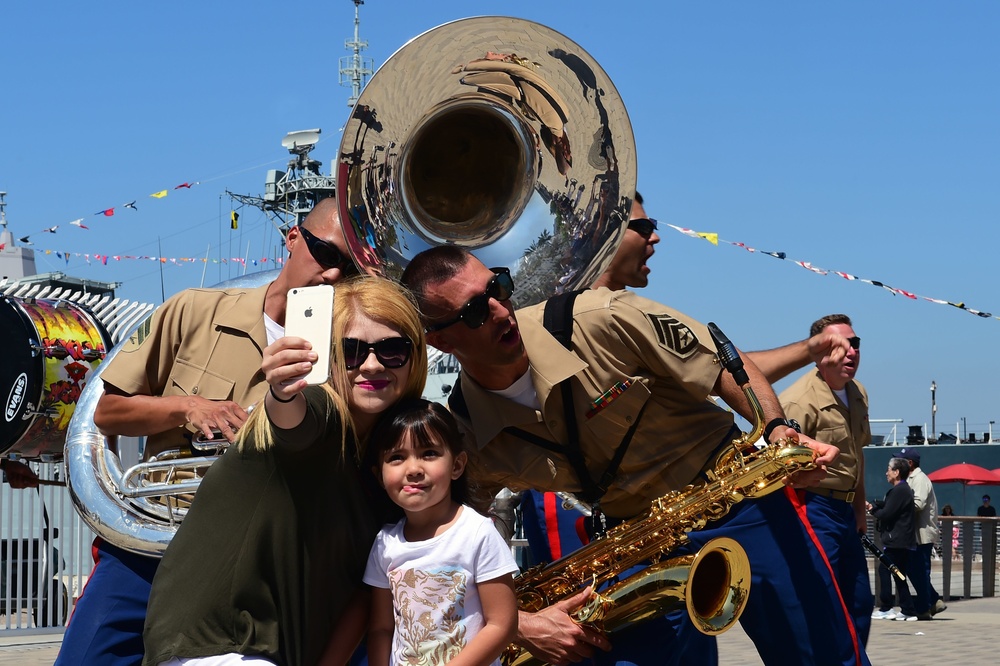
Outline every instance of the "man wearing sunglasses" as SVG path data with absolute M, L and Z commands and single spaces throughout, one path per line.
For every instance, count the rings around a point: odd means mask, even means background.
M 707 398 L 715 393 L 741 414 L 748 415 L 745 396 L 728 373 L 721 372 L 714 344 L 704 326 L 673 310 L 628 291 L 588 290 L 578 294 L 573 310 L 572 350 L 568 350 L 543 326 L 544 304 L 513 311 L 514 285 L 504 268 L 490 269 L 460 247 L 442 246 L 422 252 L 410 263 L 401 279 L 416 295 L 431 345 L 458 358 L 463 368 L 449 403 L 473 441 L 474 474 L 485 490 L 530 488 L 575 493 L 596 487 L 608 526 L 646 511 L 652 500 L 698 479 L 707 463 L 738 434 L 731 414 Z M 826 592 L 830 578 L 797 569 L 795 560 L 811 546 L 793 526 L 798 520 L 789 498 L 780 492 L 736 505 L 727 517 L 692 535 L 684 552 L 694 552 L 710 538 L 726 535 L 740 541 L 750 556 L 755 586 L 742 622 L 767 664 L 816 663 L 835 649 L 824 633 L 837 620 Z M 697 632 L 684 613 L 679 612 L 616 634 L 614 652 L 599 655 L 599 663 L 668 664 L 675 663 L 713 663 L 718 653 L 713 639 Z M 575 663 L 611 646 L 602 633 L 574 624 L 567 614 L 586 597 L 584 592 L 537 613 L 520 613 L 518 642 L 550 663 Z M 794 435 L 771 388 L 749 358 L 747 370 L 764 410 L 769 442 Z M 819 469 L 798 474 L 795 483 L 816 484 L 838 452 L 835 448 L 803 436 L 802 441 L 817 450 Z M 574 416 L 563 407 L 562 381 L 569 380 Z M 794 590 L 798 597 L 780 605 L 782 590 Z
M 106 388 L 93 419 L 107 436 L 146 436 L 145 458 L 167 449 L 189 449 L 191 436 L 220 437 L 232 442 L 247 418 L 246 408 L 261 399 L 268 386 L 260 367 L 264 348 L 282 338 L 288 289 L 334 282 L 355 272 L 341 228 L 335 199 L 322 199 L 299 226 L 292 227 L 285 238 L 289 256 L 275 281 L 259 288 L 211 289 L 188 289 L 167 300 L 154 314 L 150 323 L 140 328 L 101 374 Z M 60 666 L 74 664 L 140 664 L 143 654 L 142 633 L 150 585 L 160 559 L 126 552 L 99 538 L 95 540 L 95 568 L 68 625 L 57 662 Z M 307 347 L 286 347 L 281 361 L 286 364 L 313 362 L 318 356 Z
M 629 222 L 623 238 L 610 264 L 594 283 L 591 288 L 607 287 L 612 290 L 619 290 L 627 287 L 642 288 L 648 286 L 650 270 L 648 262 L 655 252 L 654 246 L 661 241 L 657 233 L 657 221 L 648 217 L 643 206 L 643 198 L 637 190 L 631 209 Z
M 832 313 L 811 324 L 810 337 L 825 333 L 835 333 L 847 339 L 850 345 L 847 354 L 837 363 L 818 364 L 781 393 L 779 398 L 787 416 L 798 421 L 804 434 L 823 439 L 837 446 L 842 454 L 828 467 L 828 475 L 816 486 L 795 492 L 794 502 L 804 511 L 835 575 L 837 584 L 831 591 L 836 602 L 841 603 L 851 617 L 860 642 L 867 643 L 874 605 L 865 552 L 857 534 L 867 532 L 867 520 L 863 448 L 871 442 L 867 393 L 855 376 L 860 363 L 860 338 L 855 334 L 849 315 Z
M 629 288 L 637 289 L 647 287 L 651 270 L 648 263 L 655 252 L 654 246 L 660 242 L 657 220 L 648 217 L 641 194 L 636 190 L 631 210 L 629 223 L 623 239 L 609 266 L 592 285 L 593 290 L 603 287 L 613 290 Z M 749 352 L 751 357 L 768 380 L 773 383 L 814 361 L 834 365 L 842 361 L 849 348 L 847 341 L 841 336 L 828 330 L 807 339 L 769 350 Z

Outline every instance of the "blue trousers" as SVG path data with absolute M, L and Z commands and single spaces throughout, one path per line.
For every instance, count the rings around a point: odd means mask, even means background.
M 804 504 L 809 525 L 819 542 L 837 582 L 839 590 L 832 590 L 832 604 L 843 604 L 853 619 L 860 642 L 867 644 L 871 626 L 871 616 L 874 609 L 874 596 L 870 581 L 865 552 L 859 537 L 853 507 L 846 502 L 807 492 L 798 492 L 797 496 Z
M 739 621 L 753 641 L 763 662 L 769 666 L 804 666 L 846 664 L 871 665 L 841 603 L 833 603 L 834 580 L 814 541 L 808 536 L 805 524 L 786 491 L 779 491 L 758 500 L 747 500 L 736 505 L 726 517 L 688 535 L 690 542 L 674 552 L 678 555 L 696 552 L 714 537 L 728 537 L 737 541 L 747 552 L 751 569 L 751 584 L 746 608 Z M 611 636 L 612 652 L 598 654 L 590 663 L 600 665 L 633 666 L 698 666 L 718 664 L 718 653 L 715 638 L 699 633 L 683 610 L 618 631 Z
M 135 666 L 140 665 L 144 654 L 142 635 L 152 580 L 160 560 L 126 551 L 97 538 L 93 547 L 95 566 L 67 626 L 55 666 L 89 666 L 97 664 L 104 666 Z
M 906 582 L 902 582 L 895 578 L 884 565 L 879 564 L 879 608 L 884 611 L 892 608 L 898 596 L 900 611 L 905 615 L 912 616 L 917 614 L 912 596 Z M 910 570 L 909 561 L 918 556 L 917 551 L 909 549 L 886 547 L 885 552 L 891 561 L 906 575 Z M 895 584 L 896 594 L 894 597 L 892 590 Z
M 918 544 L 915 553 L 911 553 L 908 562 L 908 567 L 905 573 L 913 585 L 915 593 L 913 597 L 913 603 L 916 614 L 927 613 L 940 596 L 934 588 L 930 579 L 931 559 L 933 544 Z

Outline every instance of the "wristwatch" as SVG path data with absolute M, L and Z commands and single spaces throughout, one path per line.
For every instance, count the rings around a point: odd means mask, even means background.
M 792 427 L 796 432 L 801 433 L 801 427 L 798 422 L 793 419 L 779 418 L 775 418 L 768 423 L 765 427 L 763 435 L 763 438 L 766 443 L 770 443 L 770 436 L 775 428 L 781 426 Z

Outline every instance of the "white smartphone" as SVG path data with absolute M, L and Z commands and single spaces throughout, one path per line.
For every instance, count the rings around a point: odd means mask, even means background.
M 285 335 L 303 338 L 310 342 L 313 350 L 317 353 L 318 359 L 310 371 L 304 377 L 309 385 L 322 384 L 329 379 L 330 351 L 334 297 L 334 286 L 325 284 L 314 286 L 295 288 L 288 291 L 285 320 Z

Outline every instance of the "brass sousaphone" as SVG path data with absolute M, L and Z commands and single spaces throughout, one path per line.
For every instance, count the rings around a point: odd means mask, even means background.
M 610 261 L 625 231 L 636 183 L 635 146 L 629 119 L 617 90 L 603 69 L 577 44 L 548 27 L 516 18 L 482 17 L 456 21 L 432 29 L 403 46 L 378 70 L 360 97 L 343 132 L 336 176 L 342 221 L 354 259 L 368 270 L 396 279 L 413 256 L 429 247 L 447 243 L 465 246 L 487 265 L 509 267 L 517 284 L 517 305 L 535 304 L 563 290 L 589 286 Z

